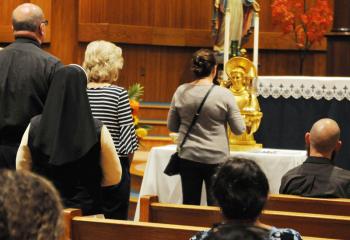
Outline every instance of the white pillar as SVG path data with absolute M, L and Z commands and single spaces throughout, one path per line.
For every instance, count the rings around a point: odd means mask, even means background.
M 259 40 L 259 14 L 258 12 L 254 12 L 254 38 L 253 55 L 253 63 L 256 68 L 257 74 L 258 72 L 258 58 Z
M 224 69 L 223 79 L 225 82 L 228 78 L 227 73 L 226 75 L 225 68 L 226 64 L 229 59 L 230 38 L 230 29 L 231 13 L 229 8 L 227 8 L 225 12 L 225 26 L 224 43 L 224 59 L 223 63 Z
M 254 12 L 254 37 L 253 56 L 253 63 L 256 69 L 257 77 L 257 78 L 254 79 L 252 84 L 253 86 L 253 91 L 256 92 L 257 90 L 258 84 L 258 59 L 259 41 L 259 14 L 258 12 Z

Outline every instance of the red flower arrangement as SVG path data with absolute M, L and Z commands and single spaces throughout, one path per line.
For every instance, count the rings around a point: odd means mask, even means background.
M 301 63 L 300 70 L 302 75 L 302 67 L 306 51 L 310 49 L 315 42 L 320 42 L 331 26 L 333 21 L 333 13 L 330 5 L 329 0 L 319 0 L 313 1 L 313 4 L 307 8 L 306 0 L 274 0 L 271 6 L 273 23 L 280 26 L 285 34 L 293 32 L 296 45 L 301 50 Z

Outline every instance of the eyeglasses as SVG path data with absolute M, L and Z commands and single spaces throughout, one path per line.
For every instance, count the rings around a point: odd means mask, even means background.
M 46 27 L 48 24 L 48 20 L 44 20 L 40 22 L 43 23 Z

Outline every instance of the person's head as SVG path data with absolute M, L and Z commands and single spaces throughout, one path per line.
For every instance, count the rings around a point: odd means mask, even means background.
M 5 240 L 9 239 L 13 240 L 32 239 L 45 240 L 49 239 L 52 240 L 61 239 L 63 232 L 63 221 L 62 217 L 63 211 L 60 198 L 57 192 L 50 182 L 41 177 L 25 171 L 19 171 L 1 170 L 0 175 L 0 240 Z
M 207 233 L 209 234 L 203 239 L 206 240 L 261 240 L 266 239 L 266 232 L 264 232 L 260 229 L 257 228 L 253 226 L 249 227 L 244 226 L 227 224 L 222 224 L 224 225 L 220 225 Z
M 268 180 L 263 172 L 260 168 L 254 161 L 245 159 L 233 158 L 232 157 L 219 167 L 213 179 L 212 192 L 217 202 L 221 209 L 224 216 L 227 220 L 237 221 L 253 222 L 259 217 L 268 197 L 269 187 Z
M 44 15 L 42 9 L 38 6 L 34 4 L 30 3 L 25 3 L 20 5 L 15 8 L 12 14 L 12 25 L 15 36 L 23 36 L 30 37 L 36 39 L 39 43 L 43 42 L 45 34 L 45 25 L 47 25 L 47 20 L 45 20 Z
M 305 134 L 305 142 L 309 149 L 309 156 L 324 157 L 331 159 L 334 152 L 339 151 L 341 147 L 340 134 L 340 129 L 337 123 L 333 120 L 328 118 L 323 118 L 325 119 L 321 119 L 314 123 L 310 131 Z
M 100 40 L 89 43 L 86 49 L 84 58 L 83 67 L 87 73 L 89 82 L 95 82 L 112 83 L 116 82 L 119 76 L 119 72 L 123 67 L 123 62 L 122 49 L 114 44 L 110 42 Z
M 191 70 L 197 78 L 203 78 L 207 77 L 211 75 L 214 77 L 216 73 L 216 61 L 215 56 L 213 51 L 208 49 L 200 49 L 194 53 L 192 57 L 192 61 Z
M 40 124 L 33 140 L 33 148 L 39 149 L 44 154 L 49 157 L 49 163 L 56 166 L 79 160 L 82 157 L 97 143 L 98 139 L 96 132 L 95 125 L 86 91 L 87 77 L 83 68 L 78 65 L 67 65 L 59 69 L 54 73 L 53 77 L 43 111 L 41 115 Z

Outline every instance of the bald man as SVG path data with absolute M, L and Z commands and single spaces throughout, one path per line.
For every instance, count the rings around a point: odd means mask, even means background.
M 15 41 L 4 49 L 0 51 L 0 149 L 0 168 L 14 168 L 16 152 L 22 136 L 31 118 L 36 115 L 42 112 L 53 73 L 62 65 L 59 60 L 41 49 L 41 45 L 44 40 L 45 34 L 45 27 L 48 22 L 45 20 L 43 12 L 40 7 L 30 3 L 26 3 L 18 6 L 12 13 L 12 24 Z
M 336 153 L 341 148 L 340 133 L 340 129 L 337 123 L 331 119 L 326 118 L 318 121 L 312 126 L 311 131 L 305 134 L 305 141 L 308 148 L 308 157 L 303 164 L 289 171 L 283 176 L 279 192 L 285 194 L 301 195 L 307 197 L 350 198 L 350 171 L 337 167 L 333 165 L 333 159 Z

